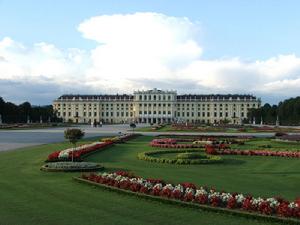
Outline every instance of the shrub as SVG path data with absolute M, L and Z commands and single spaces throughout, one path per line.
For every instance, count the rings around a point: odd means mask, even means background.
M 141 160 L 145 160 L 145 161 L 162 163 L 179 164 L 205 164 L 218 163 L 222 162 L 222 161 L 221 157 L 217 156 L 209 155 L 201 155 L 200 152 L 201 151 L 193 150 L 185 150 L 184 152 L 179 150 L 168 150 L 160 151 L 162 150 L 158 151 L 144 152 L 138 154 L 137 158 Z M 170 153 L 181 153 L 186 154 L 190 153 L 193 154 L 197 154 L 202 156 L 200 157 L 202 158 L 172 158 L 174 159 L 167 158 L 163 158 L 153 157 L 154 155 L 161 154 L 165 154 Z
M 41 167 L 41 170 L 48 171 L 66 171 L 64 172 L 71 171 L 89 171 L 102 169 L 103 167 L 97 163 L 89 162 L 50 162 L 52 163 L 47 163 Z

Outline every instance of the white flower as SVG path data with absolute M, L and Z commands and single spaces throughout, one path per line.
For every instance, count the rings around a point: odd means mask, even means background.
M 186 194 L 190 194 L 190 193 L 194 195 L 195 193 L 195 189 L 191 188 L 186 188 L 185 193 Z
M 184 190 L 184 189 L 182 185 L 180 184 L 179 184 L 175 186 L 173 191 L 177 191 L 177 190 L 181 192 L 182 194 Z
M 153 189 L 157 189 L 161 190 L 162 188 L 162 184 L 160 183 L 156 183 L 158 184 L 154 185 Z
M 298 206 L 298 204 L 294 202 L 292 202 L 287 206 L 292 209 L 299 207 Z
M 269 198 L 265 200 L 269 203 L 269 204 L 271 208 L 276 208 L 280 203 L 274 198 Z
M 201 188 L 196 190 L 196 194 L 195 195 L 196 197 L 200 195 L 207 195 L 207 191 L 202 187 Z
M 165 189 L 169 189 L 169 190 L 173 191 L 174 188 L 172 184 L 167 184 L 163 187 L 164 191 Z
M 264 199 L 263 199 L 259 197 L 257 198 L 253 198 L 251 201 L 252 204 L 256 206 L 260 206 L 261 203 L 264 202 Z
M 243 194 L 239 194 L 235 196 L 235 198 L 238 204 L 239 203 L 244 203 L 242 202 L 246 199 L 245 198 Z
M 228 202 L 228 200 L 233 196 L 229 193 L 225 193 L 225 192 L 221 194 L 220 197 L 223 202 Z

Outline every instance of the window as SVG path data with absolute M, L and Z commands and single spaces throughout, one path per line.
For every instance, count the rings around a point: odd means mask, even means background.
M 98 116 L 97 115 L 97 112 L 94 112 L 94 117 Z

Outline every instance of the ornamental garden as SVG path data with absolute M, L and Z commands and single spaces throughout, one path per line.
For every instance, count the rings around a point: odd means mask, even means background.
M 186 224 L 254 224 L 300 224 L 300 197 L 299 193 L 300 179 L 300 145 L 298 136 L 279 133 L 275 137 L 259 138 L 249 135 L 245 136 L 187 135 L 160 135 L 155 137 L 132 134 L 127 134 L 111 137 L 88 139 L 81 140 L 76 146 L 66 143 L 38 146 L 26 151 L 18 151 L 2 154 L 1 163 L 4 172 L 1 176 L 2 187 L 12 191 L 5 198 L 1 196 L 0 216 L 9 224 L 100 224 Z M 10 165 L 12 160 L 23 161 L 21 165 L 16 166 Z M 11 208 L 20 213 L 19 217 L 14 216 Z M 25 209 L 23 205 L 30 201 Z

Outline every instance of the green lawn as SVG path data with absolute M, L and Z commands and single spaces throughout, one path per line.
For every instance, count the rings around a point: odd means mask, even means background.
M 55 150 L 65 148 L 70 145 L 64 143 L 26 148 L 19 150 L 0 153 L 0 225 L 24 225 L 31 224 L 60 225 L 119 224 L 137 225 L 146 224 L 194 224 L 233 225 L 237 224 L 250 225 L 276 224 L 229 215 L 206 212 L 195 209 L 184 208 L 138 198 L 104 190 L 75 182 L 71 178 L 79 173 L 57 173 L 43 172 L 39 169 L 47 155 Z M 175 183 L 186 181 L 195 183 L 199 185 L 206 185 L 229 191 L 236 191 L 266 196 L 280 195 L 291 200 L 299 194 L 300 176 L 300 160 L 294 159 L 226 156 L 224 164 L 212 165 L 173 165 L 147 162 L 136 159 L 137 152 L 154 150 L 147 145 L 151 137 L 142 137 L 124 144 L 120 144 L 88 157 L 87 160 L 99 162 L 109 170 L 122 169 L 132 170 L 135 174 L 146 177 L 161 178 Z

